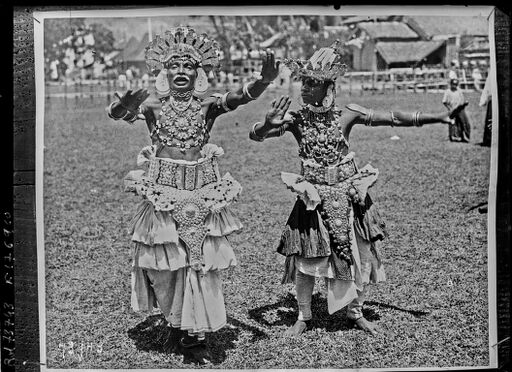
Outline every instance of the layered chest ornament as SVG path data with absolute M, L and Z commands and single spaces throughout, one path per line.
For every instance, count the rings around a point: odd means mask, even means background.
M 187 102 L 176 101 L 171 98 L 168 103 L 164 104 L 160 113 L 160 118 L 157 122 L 155 131 L 158 138 L 162 143 L 170 147 L 178 147 L 182 153 L 193 147 L 202 147 L 209 141 L 209 134 L 201 107 L 201 103 L 197 100 L 193 98 Z
M 348 149 L 348 145 L 342 133 L 342 127 L 339 119 L 339 115 L 330 110 L 325 112 L 315 112 L 309 109 L 304 109 L 299 111 L 302 121 L 302 138 L 299 147 L 299 152 L 302 157 L 313 159 L 319 164 L 324 165 L 328 165 L 336 163 L 345 155 Z

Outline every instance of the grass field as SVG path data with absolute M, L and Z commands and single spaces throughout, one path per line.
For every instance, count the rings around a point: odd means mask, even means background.
M 218 119 L 210 141 L 223 147 L 226 153 L 221 160 L 221 173 L 229 172 L 243 184 L 244 191 L 234 209 L 244 225 L 242 232 L 229 236 L 240 263 L 235 270 L 224 274 L 228 326 L 208 338 L 214 359 L 209 368 L 373 368 L 472 366 L 488 365 L 487 215 L 471 208 L 487 201 L 489 177 L 490 149 L 478 145 L 482 140 L 484 110 L 477 106 L 479 95 L 467 92 L 472 130 L 471 144 L 449 143 L 446 125 L 438 124 L 417 128 L 380 128 L 356 127 L 351 133 L 351 145 L 361 167 L 369 162 L 380 171 L 380 178 L 371 191 L 387 223 L 390 235 L 383 246 L 388 281 L 371 287 L 364 313 L 386 331 L 375 338 L 350 327 L 343 310 L 329 316 L 320 281 L 313 302 L 314 328 L 299 339 L 281 339 L 281 333 L 295 321 L 297 312 L 293 285 L 280 285 L 283 258 L 275 252 L 276 243 L 296 197 L 280 181 L 280 171 L 300 172 L 296 146 L 291 135 L 261 143 L 251 142 L 248 137 L 250 125 L 261 119 L 275 93 L 267 92 L 260 99 Z M 44 196 L 46 270 L 46 329 L 47 365 L 52 368 L 187 368 L 179 357 L 165 352 L 161 343 L 165 328 L 159 315 L 137 314 L 130 309 L 130 247 L 128 224 L 140 199 L 122 191 L 122 177 L 136 167 L 137 152 L 149 142 L 143 122 L 133 126 L 109 120 L 105 112 L 106 101 L 47 101 L 45 119 Z M 342 94 L 338 98 L 339 104 L 352 102 L 376 109 L 437 111 L 444 109 L 441 103 L 442 93 L 367 94 L 348 97 Z

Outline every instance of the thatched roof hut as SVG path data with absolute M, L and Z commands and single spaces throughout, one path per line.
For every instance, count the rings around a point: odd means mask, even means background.
M 361 32 L 365 32 L 369 37 L 377 41 L 380 40 L 418 40 L 420 39 L 419 35 L 410 28 L 407 24 L 400 22 L 393 21 L 391 22 L 363 22 L 358 24 L 358 27 Z
M 440 64 L 443 63 L 445 41 L 420 41 L 378 42 L 375 44 L 375 48 L 378 53 L 377 58 L 377 62 L 379 69 L 383 69 L 397 67 L 409 67 L 420 62 L 430 65 Z

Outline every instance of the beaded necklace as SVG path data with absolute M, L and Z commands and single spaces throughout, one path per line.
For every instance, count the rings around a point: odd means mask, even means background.
M 305 107 L 298 112 L 302 120 L 303 131 L 302 132 L 302 137 L 299 148 L 299 154 L 307 158 L 312 158 L 318 163 L 327 166 L 337 163 L 343 157 L 343 146 L 348 148 L 348 144 L 343 135 L 342 126 L 339 119 L 339 114 L 331 108 L 324 110 L 313 110 L 309 107 Z
M 209 136 L 205 120 L 200 101 L 192 97 L 187 101 L 178 101 L 171 97 L 162 107 L 160 114 L 160 118 L 157 122 L 155 131 L 158 138 L 162 143 L 170 147 L 178 147 L 181 152 L 185 152 L 192 147 L 202 146 L 208 142 Z

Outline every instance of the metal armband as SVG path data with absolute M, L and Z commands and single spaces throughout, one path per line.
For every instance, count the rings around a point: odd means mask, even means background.
M 227 92 L 220 98 L 221 104 L 223 108 L 226 112 L 232 111 L 233 110 L 229 108 L 227 104 L 227 94 L 228 96 L 229 92 Z
M 423 125 L 423 123 L 421 123 L 420 118 L 421 111 L 416 111 L 418 112 L 413 113 L 412 118 L 412 122 L 414 126 L 419 127 Z
M 371 108 L 367 114 L 366 113 L 365 122 L 365 126 L 371 126 L 373 121 L 374 112 Z

